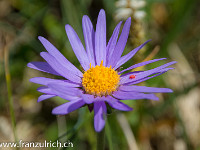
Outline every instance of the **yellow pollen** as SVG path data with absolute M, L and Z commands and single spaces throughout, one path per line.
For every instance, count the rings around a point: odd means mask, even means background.
M 113 92 L 117 90 L 120 78 L 120 76 L 115 70 L 110 67 L 107 67 L 103 66 L 103 61 L 102 59 L 100 66 L 98 65 L 92 68 L 90 63 L 90 69 L 89 69 L 83 74 L 82 83 L 84 89 L 86 93 L 97 96 L 102 96 L 111 95 L 112 93 Z

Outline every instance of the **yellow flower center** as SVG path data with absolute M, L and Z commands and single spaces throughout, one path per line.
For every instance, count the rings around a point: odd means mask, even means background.
M 116 71 L 110 67 L 107 67 L 103 66 L 103 61 L 102 59 L 100 66 L 98 65 L 92 68 L 90 63 L 90 69 L 89 69 L 83 74 L 82 83 L 84 89 L 86 93 L 91 94 L 97 96 L 102 96 L 111 95 L 112 93 L 112 92 L 116 91 L 117 88 L 119 83 L 120 77 Z

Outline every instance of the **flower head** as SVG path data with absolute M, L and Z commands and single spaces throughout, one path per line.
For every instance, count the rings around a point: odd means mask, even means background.
M 120 101 L 120 100 L 135 99 L 144 99 L 159 100 L 153 93 L 164 92 L 172 92 L 172 90 L 167 88 L 160 88 L 141 86 L 135 85 L 141 82 L 160 75 L 173 68 L 166 68 L 175 63 L 174 61 L 150 70 L 124 73 L 125 72 L 141 66 L 165 59 L 165 58 L 150 60 L 133 65 L 126 69 L 119 71 L 120 66 L 125 63 L 134 56 L 136 52 L 140 50 L 148 41 L 121 57 L 127 41 L 131 22 L 131 18 L 127 19 L 122 30 L 121 34 L 118 39 L 119 30 L 122 22 L 117 25 L 108 43 L 106 43 L 106 19 L 104 10 L 100 10 L 95 31 L 94 31 L 93 26 L 88 16 L 83 16 L 82 23 L 85 42 L 85 49 L 77 34 L 70 25 L 66 25 L 65 27 L 70 43 L 75 54 L 84 70 L 83 73 L 78 69 L 61 54 L 49 41 L 42 37 L 39 37 L 39 39 L 48 52 L 41 52 L 40 54 L 46 62 L 34 62 L 28 63 L 28 67 L 55 75 L 64 77 L 61 79 L 53 79 L 42 77 L 36 77 L 29 80 L 32 82 L 43 85 L 37 89 L 40 92 L 44 94 L 38 98 L 38 102 L 45 100 L 52 97 L 58 96 L 69 101 L 53 109 L 52 113 L 56 115 L 65 115 L 85 105 L 93 104 L 94 114 L 94 127 L 97 132 L 101 131 L 104 128 L 107 111 L 106 105 L 110 105 L 112 108 L 124 111 L 129 111 L 133 109 Z

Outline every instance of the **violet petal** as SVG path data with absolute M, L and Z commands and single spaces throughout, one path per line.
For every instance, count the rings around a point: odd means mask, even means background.
M 105 12 L 102 8 L 99 13 L 96 26 L 95 39 L 95 49 L 96 61 L 97 65 L 100 65 L 102 60 L 103 60 L 103 64 L 105 67 L 106 63 L 106 19 Z
M 73 100 L 75 101 L 71 101 L 63 104 L 57 107 L 52 110 L 52 114 L 59 115 L 65 115 L 77 109 L 78 109 L 84 105 L 86 103 L 82 100 Z
M 100 101 L 96 102 L 94 102 L 94 127 L 96 132 L 99 132 L 104 128 L 105 124 L 106 117 L 107 113 L 107 111 L 105 103 L 106 102 Z

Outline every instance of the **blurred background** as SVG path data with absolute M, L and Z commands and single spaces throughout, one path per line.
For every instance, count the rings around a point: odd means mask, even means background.
M 141 85 L 160 87 L 167 87 L 173 89 L 175 93 L 163 94 L 156 94 L 161 99 L 157 101 L 141 100 L 124 102 L 135 109 L 130 112 L 125 112 L 113 111 L 108 115 L 106 127 L 106 149 L 125 150 L 200 150 L 200 86 L 199 88 L 200 70 L 200 1 L 196 0 L 88 0 L 0 0 L 0 113 L 0 142 L 9 142 L 14 141 L 10 111 L 9 98 L 13 100 L 14 113 L 16 120 L 16 132 L 17 138 L 26 141 L 66 141 L 70 140 L 74 147 L 69 149 L 79 149 L 84 150 L 95 149 L 96 143 L 96 134 L 93 127 L 93 113 L 89 112 L 87 107 L 82 108 L 65 116 L 55 116 L 51 114 L 53 108 L 66 101 L 57 97 L 37 103 L 37 98 L 41 95 L 36 89 L 40 86 L 29 82 L 30 78 L 39 76 L 54 77 L 44 73 L 31 69 L 26 66 L 28 62 L 35 61 L 43 61 L 40 55 L 40 51 L 46 51 L 37 38 L 39 35 L 45 37 L 63 53 L 66 58 L 79 68 L 81 68 L 71 48 L 65 32 L 65 24 L 70 24 L 76 31 L 83 43 L 84 43 L 82 31 L 82 15 L 88 15 L 95 27 L 99 10 L 102 8 L 106 10 L 107 30 L 107 42 L 119 20 L 125 21 L 128 17 L 132 17 L 132 23 L 128 41 L 124 55 L 147 40 L 152 38 L 152 41 L 148 44 L 129 61 L 122 67 L 126 68 L 132 64 L 151 59 L 164 57 L 168 58 L 166 61 L 154 63 L 138 70 L 149 69 L 173 60 L 179 61 L 173 66 L 175 69 L 166 73 L 163 75 L 149 80 Z M 6 91 L 9 85 L 11 90 Z M 11 79 L 9 83 L 9 72 Z

